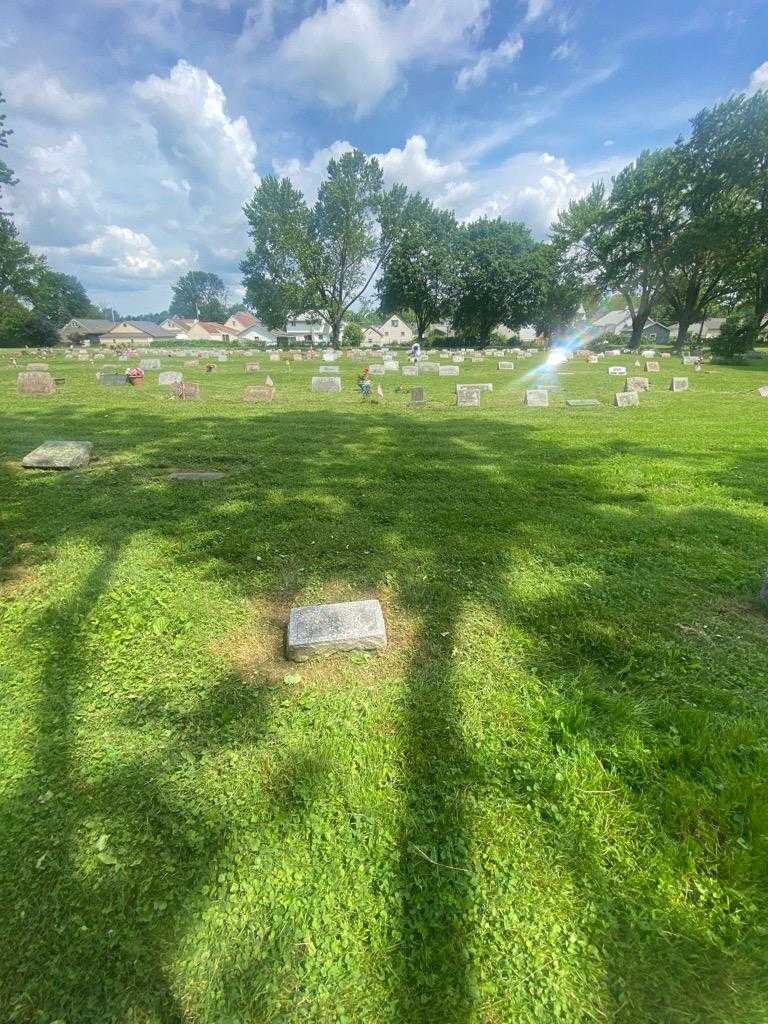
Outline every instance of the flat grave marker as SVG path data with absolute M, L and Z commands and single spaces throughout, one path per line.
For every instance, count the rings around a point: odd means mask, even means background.
M 93 447 L 92 442 L 52 440 L 44 443 L 25 456 L 22 460 L 22 465 L 26 468 L 57 469 L 74 469 L 88 465 Z
M 102 372 L 97 375 L 97 381 L 103 386 L 111 387 L 118 386 L 127 386 L 127 380 L 124 373 L 118 373 Z
M 45 372 L 49 370 L 49 365 L 46 363 L 27 363 L 27 371 L 34 371 Z
M 158 377 L 158 386 L 174 386 L 183 383 L 183 375 L 176 371 L 166 371 L 160 373 Z
M 321 374 L 339 374 L 340 370 L 339 366 L 335 365 L 321 365 L 318 372 Z
M 514 370 L 514 362 L 508 361 L 499 361 L 497 364 L 497 368 L 499 371 L 506 370 Z
M 567 407 L 576 408 L 590 408 L 599 407 L 602 403 L 596 399 L 567 399 L 565 403 Z
M 548 407 L 549 403 L 549 394 L 547 390 L 543 389 L 529 389 L 525 391 L 524 403 L 526 406 L 537 407 Z
M 160 359 L 154 358 L 146 358 L 139 361 L 139 368 L 143 370 L 160 370 L 161 366 L 161 362 Z
M 376 600 L 359 601 L 300 607 L 290 609 L 286 638 L 286 653 L 288 658 L 294 661 L 303 661 L 315 656 L 325 656 L 342 652 L 383 650 L 387 645 L 386 627 L 380 603 Z
M 403 366 L 401 372 L 403 376 L 407 376 L 412 377 L 418 376 L 418 366 Z

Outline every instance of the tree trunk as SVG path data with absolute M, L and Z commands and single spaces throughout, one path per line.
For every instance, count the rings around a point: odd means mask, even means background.
M 692 322 L 690 315 L 684 312 L 680 316 L 679 321 L 677 338 L 675 344 L 676 350 L 681 351 L 685 345 L 688 337 L 688 329 Z
M 332 334 L 331 341 L 334 349 L 340 347 L 341 327 L 341 320 L 334 320 L 331 324 Z

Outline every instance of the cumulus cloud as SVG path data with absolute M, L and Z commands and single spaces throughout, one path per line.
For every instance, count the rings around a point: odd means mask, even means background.
M 459 72 L 457 78 L 457 89 L 462 90 L 482 84 L 492 70 L 514 61 L 519 55 L 523 48 L 523 38 L 518 34 L 514 34 L 502 41 L 496 48 L 483 51 L 473 63 L 462 68 Z
M 53 122 L 68 123 L 79 121 L 93 113 L 101 104 L 100 100 L 95 96 L 69 89 L 57 76 L 46 71 L 42 64 L 37 63 L 22 70 L 8 79 L 4 89 L 8 100 L 14 109 L 30 116 L 42 118 Z
M 124 276 L 155 279 L 165 277 L 175 277 L 188 263 L 184 257 L 170 258 L 160 252 L 154 242 L 145 234 L 120 225 L 110 224 L 95 238 L 70 250 L 72 256 L 83 265 L 106 268 Z
M 241 116 L 233 119 L 226 113 L 226 98 L 222 87 L 203 69 L 181 60 L 171 70 L 167 77 L 153 75 L 134 84 L 133 93 L 143 114 L 154 129 L 158 146 L 166 161 L 188 185 L 193 196 L 205 202 L 222 195 L 237 196 L 237 208 L 259 182 L 254 166 L 257 148 L 246 119 Z
M 384 153 L 376 154 L 388 183 L 401 182 L 429 197 L 439 206 L 454 210 L 460 220 L 472 220 L 482 216 L 518 219 L 526 223 L 538 237 L 544 237 L 557 214 L 573 199 L 584 194 L 595 180 L 611 178 L 628 160 L 621 157 L 607 159 L 600 163 L 573 169 L 564 159 L 545 152 L 522 152 L 493 167 L 479 168 L 473 162 L 460 159 L 441 160 L 429 154 L 427 140 L 422 135 L 412 135 L 401 148 L 394 147 Z M 293 159 L 276 167 L 279 173 L 284 173 L 301 189 L 309 182 L 312 188 L 307 197 L 312 198 L 323 175 L 330 155 L 352 148 L 349 143 L 340 141 L 315 153 L 307 163 Z
M 409 0 L 403 5 L 386 4 L 381 0 L 333 0 L 329 4 L 303 20 L 279 45 L 276 63 L 287 84 L 332 106 L 353 108 L 358 116 L 370 111 L 398 82 L 405 67 L 416 61 L 437 64 L 454 59 L 474 36 L 484 27 L 490 0 Z
M 746 93 L 750 96 L 762 91 L 768 91 L 768 60 L 756 68 L 750 77 L 750 81 Z
M 309 202 L 314 201 L 320 184 L 325 175 L 328 164 L 330 160 L 350 151 L 354 148 L 351 143 L 345 140 L 338 140 L 331 145 L 320 149 L 315 152 L 308 162 L 304 163 L 299 158 L 293 158 L 286 160 L 275 160 L 273 164 L 276 174 L 281 177 L 287 177 L 302 192 Z

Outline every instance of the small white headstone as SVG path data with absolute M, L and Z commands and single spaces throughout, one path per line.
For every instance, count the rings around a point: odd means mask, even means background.
M 456 389 L 457 395 L 457 405 L 460 407 L 480 407 L 481 388 L 471 385 L 458 385 Z
M 541 407 L 548 407 L 549 403 L 549 395 L 547 390 L 541 389 L 530 389 L 525 392 L 524 404 L 528 406 Z
M 334 393 L 341 392 L 342 386 L 340 377 L 336 376 L 313 376 L 311 380 L 311 387 L 314 392 L 323 393 Z
M 624 376 L 627 374 L 627 370 L 625 366 L 613 366 L 608 366 L 608 374 L 615 376 Z
M 624 407 L 639 406 L 639 393 L 634 391 L 627 391 L 616 393 L 614 397 L 614 405 L 621 408 Z
M 670 390 L 673 392 L 681 392 L 689 390 L 689 381 L 687 377 L 673 377 L 670 386 Z
M 438 372 L 439 376 L 454 376 L 459 375 L 460 371 L 460 367 L 455 365 L 440 365 Z
M 647 361 L 645 368 L 646 372 L 651 373 L 656 373 L 660 372 L 660 366 L 659 362 L 655 361 Z
M 181 373 L 174 371 L 166 371 L 159 374 L 158 379 L 158 385 L 163 386 L 172 386 L 177 385 L 183 382 L 183 376 Z
M 146 371 L 149 370 L 159 370 L 161 366 L 160 359 L 154 358 L 146 358 L 141 360 L 140 359 L 139 368 Z
M 497 370 L 514 370 L 514 363 L 509 361 L 499 361 L 497 364 Z

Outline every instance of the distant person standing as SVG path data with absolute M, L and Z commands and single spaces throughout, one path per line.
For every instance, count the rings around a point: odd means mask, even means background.
M 420 357 L 421 353 L 421 347 L 418 342 L 414 342 L 410 350 L 410 360 L 412 363 L 416 363 Z

